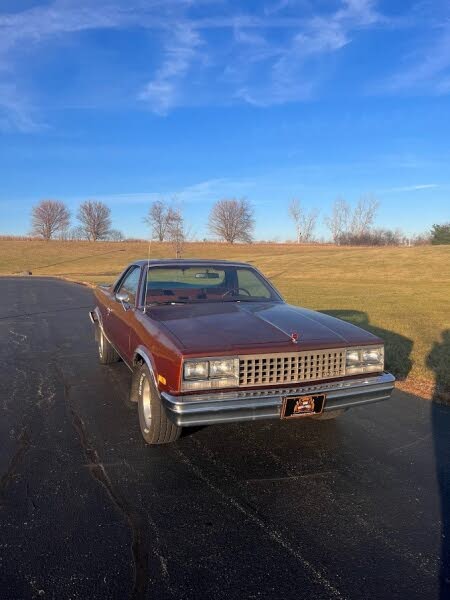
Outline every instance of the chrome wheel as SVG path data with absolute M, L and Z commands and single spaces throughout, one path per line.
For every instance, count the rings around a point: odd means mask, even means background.
M 151 398 L 151 393 L 149 381 L 145 376 L 142 389 L 142 405 L 143 413 L 145 424 L 145 433 L 149 433 L 150 428 L 152 419 Z
M 99 336 L 98 349 L 100 358 L 103 358 L 104 352 L 104 337 L 101 331 L 100 330 Z
M 152 445 L 168 444 L 178 439 L 181 433 L 181 428 L 172 422 L 168 417 L 162 404 L 160 395 L 152 377 L 152 373 L 147 365 L 143 363 L 134 371 L 132 379 L 131 393 L 137 395 L 138 403 L 138 410 L 140 430 L 144 439 L 147 444 Z

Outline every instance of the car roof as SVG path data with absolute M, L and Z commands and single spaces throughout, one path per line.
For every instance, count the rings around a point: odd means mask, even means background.
M 210 259 L 141 259 L 132 263 L 140 266 L 144 266 L 148 264 L 150 266 L 183 266 L 185 267 L 189 265 L 196 266 L 204 265 L 213 266 L 242 266 L 253 267 L 249 263 L 233 261 Z

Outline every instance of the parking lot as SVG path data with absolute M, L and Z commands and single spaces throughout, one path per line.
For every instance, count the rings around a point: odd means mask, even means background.
M 30 278 L 0 278 L 0 470 L 0 587 L 2 599 L 61 598 L 216 598 L 342 598 L 448 599 L 444 561 L 450 545 L 450 408 L 398 392 L 390 402 L 356 409 L 334 422 L 260 422 L 209 427 L 189 431 L 171 447 L 147 447 L 141 439 L 135 407 L 127 402 L 130 373 L 122 362 L 108 367 L 98 365 L 92 326 L 87 315 L 94 302 L 91 290 L 82 286 L 57 280 Z

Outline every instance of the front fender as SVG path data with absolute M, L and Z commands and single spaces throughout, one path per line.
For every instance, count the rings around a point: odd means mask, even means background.
M 134 352 L 133 357 L 133 364 L 136 364 L 137 358 L 139 355 L 143 359 L 147 366 L 149 370 L 152 377 L 153 382 L 156 388 L 159 389 L 157 375 L 156 367 L 154 363 L 153 358 L 151 354 L 148 349 L 141 345 L 139 345 Z

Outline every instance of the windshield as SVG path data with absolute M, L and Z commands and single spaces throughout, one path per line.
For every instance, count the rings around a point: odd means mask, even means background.
M 232 266 L 191 266 L 178 266 L 150 267 L 148 270 L 146 292 L 146 304 L 169 304 L 203 302 L 248 302 L 281 301 L 280 297 L 262 276 L 251 268 Z

